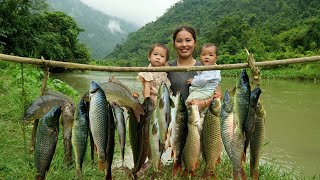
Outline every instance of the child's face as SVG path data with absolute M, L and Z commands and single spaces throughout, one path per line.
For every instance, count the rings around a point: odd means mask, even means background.
M 156 47 L 158 46 L 154 47 L 152 52 L 149 56 L 148 58 L 150 62 L 152 65 L 152 66 L 156 67 L 161 66 L 165 66 L 167 61 L 166 59 L 167 53 L 166 49 L 165 49 L 161 47 Z
M 217 60 L 216 49 L 215 47 L 211 46 L 210 47 L 206 47 L 202 48 L 200 55 L 200 60 L 202 64 L 203 65 L 205 66 L 210 65 L 214 65 Z

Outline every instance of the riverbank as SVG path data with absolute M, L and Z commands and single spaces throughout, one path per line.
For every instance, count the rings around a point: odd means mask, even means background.
M 23 107 L 26 107 L 39 93 L 43 73 L 31 66 L 24 66 L 24 87 L 22 90 L 22 86 L 21 66 L 9 64 L 5 66 L 0 61 L 0 82 L 0 107 L 6 107 L 0 109 L 0 147 L 1 151 L 0 160 L 0 178 L 9 179 L 33 179 L 35 174 L 33 159 L 33 155 L 28 153 L 32 126 L 23 124 L 20 119 L 23 112 Z M 75 171 L 74 167 L 68 168 L 63 161 L 63 149 L 61 132 L 55 155 L 51 164 L 51 168 L 47 177 L 49 179 L 74 179 Z M 305 179 L 293 170 L 287 170 L 271 160 L 260 165 L 260 179 Z M 89 151 L 86 157 L 83 171 L 85 176 L 84 179 L 98 179 L 104 177 L 103 173 L 98 171 L 96 164 L 91 164 L 89 157 Z M 218 179 L 226 179 L 231 178 L 232 171 L 230 161 L 224 156 L 221 163 L 217 168 Z M 126 171 L 114 167 L 113 170 L 114 179 L 127 179 Z M 171 179 L 171 175 L 172 163 L 163 167 L 162 172 L 162 179 Z M 54 87 L 64 87 L 61 89 L 67 89 L 68 86 L 57 80 L 49 80 L 54 84 L 56 83 L 60 85 L 51 85 Z M 150 179 L 152 173 L 150 169 L 141 179 Z M 198 175 L 202 174 L 203 164 L 201 166 L 197 172 Z M 119 149 L 117 146 L 115 154 L 119 155 Z M 249 176 L 248 165 L 245 170 Z M 128 140 L 126 149 L 130 149 Z M 74 100 L 77 101 L 78 95 L 75 95 Z M 24 96 L 20 93 L 25 92 Z M 320 178 L 318 175 L 314 178 Z M 115 159 L 119 157 L 115 155 Z

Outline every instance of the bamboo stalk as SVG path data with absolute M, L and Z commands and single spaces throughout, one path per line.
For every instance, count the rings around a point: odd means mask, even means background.
M 30 58 L 0 54 L 0 60 L 9 61 L 11 62 L 22 63 L 40 65 L 45 66 L 58 67 L 70 69 L 87 70 L 96 71 L 119 72 L 174 72 L 193 71 L 216 70 L 223 70 L 234 69 L 249 68 L 248 63 L 226 64 L 221 65 L 203 66 L 181 67 L 164 66 L 162 67 L 126 67 L 104 66 L 93 65 L 74 63 L 65 62 L 49 60 L 45 60 Z M 265 61 L 259 62 L 254 62 L 253 65 L 257 67 L 268 67 L 282 65 L 286 65 L 290 64 L 311 62 L 320 61 L 320 56 L 310 56 L 312 57 L 295 58 L 280 60 Z

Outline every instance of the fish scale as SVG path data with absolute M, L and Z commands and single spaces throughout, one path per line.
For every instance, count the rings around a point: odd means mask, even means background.
M 105 94 L 98 84 L 93 81 L 92 80 L 90 87 L 90 108 L 89 112 L 90 128 L 94 140 L 94 144 L 95 144 L 97 148 L 98 158 L 98 166 L 99 170 L 105 170 L 107 167 L 106 154 L 106 150 L 108 138 L 108 119 L 107 102 Z
M 265 119 L 266 113 L 261 102 L 259 101 L 258 100 L 257 108 L 256 113 L 257 111 L 257 117 L 255 123 L 255 128 L 252 134 L 252 136 L 250 140 L 250 172 L 252 179 L 258 179 L 258 171 L 259 161 L 262 155 L 262 151 L 265 135 Z
M 74 121 L 72 131 L 72 144 L 74 152 L 76 165 L 77 172 L 77 176 L 81 178 L 82 176 L 82 166 L 86 152 L 87 147 L 87 143 L 89 127 L 89 122 L 88 111 L 84 101 L 82 100 L 81 100 L 78 105 L 77 109 L 74 116 Z
M 187 108 L 185 104 L 185 102 L 180 92 L 177 92 L 176 95 L 175 103 L 175 107 L 173 113 L 173 118 L 170 125 L 170 133 L 169 131 L 170 137 L 170 142 L 172 149 L 174 162 L 173 169 L 173 176 L 175 176 L 178 171 L 182 172 L 182 152 L 185 145 L 187 134 Z
M 195 176 L 195 172 L 194 172 L 199 164 L 200 150 L 200 137 L 199 128 L 200 116 L 197 105 L 190 105 L 192 106 L 188 106 L 188 123 L 187 128 L 188 126 L 188 132 L 186 140 L 185 147 L 184 146 L 182 157 L 185 164 L 185 170 L 187 173 L 191 173 L 192 176 Z
M 36 172 L 36 179 L 45 179 L 45 174 L 49 169 L 55 150 L 58 139 L 59 129 L 59 118 L 61 114 L 61 107 L 58 106 L 53 108 L 46 114 L 40 119 L 38 128 L 37 129 L 35 146 L 34 157 Z
M 220 127 L 220 99 L 214 99 L 210 105 L 207 111 L 206 111 L 204 120 L 203 125 L 201 140 L 202 144 L 202 149 L 203 157 L 206 163 L 206 165 L 204 171 L 203 176 L 206 176 L 206 174 L 216 177 L 215 172 L 215 167 L 217 162 L 220 158 L 223 147 L 222 143 Z
M 246 179 L 246 175 L 243 169 L 242 165 L 242 161 L 245 155 L 244 151 L 245 141 L 245 127 L 248 117 L 249 108 L 251 92 L 250 89 L 250 84 L 248 75 L 244 68 L 241 72 L 235 88 L 234 88 L 232 93 L 233 97 L 231 95 L 227 90 L 223 100 L 221 114 L 221 132 L 224 146 L 233 166 L 233 178 L 237 180 L 240 176 L 242 179 Z

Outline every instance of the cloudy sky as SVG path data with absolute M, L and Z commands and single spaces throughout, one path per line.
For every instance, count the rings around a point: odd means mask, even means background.
M 142 26 L 149 22 L 154 21 L 166 12 L 166 10 L 180 0 L 80 0 L 85 3 L 89 6 L 106 13 L 107 14 L 121 18 L 134 23 L 138 25 Z

